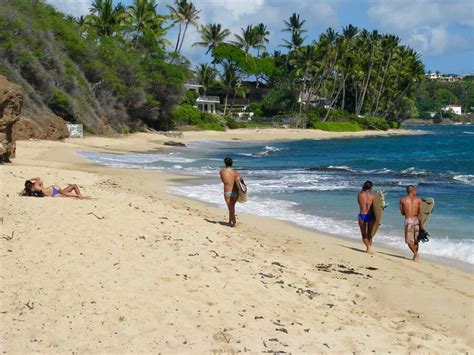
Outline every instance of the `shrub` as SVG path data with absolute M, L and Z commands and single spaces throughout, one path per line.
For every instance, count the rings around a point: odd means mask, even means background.
M 200 128 L 205 130 L 224 131 L 225 131 L 225 129 L 221 123 L 215 122 L 202 122 L 202 121 L 197 124 L 197 126 Z
M 196 101 L 199 96 L 200 95 L 196 92 L 192 90 L 187 90 L 189 91 L 186 91 L 184 100 L 183 100 L 182 104 L 196 105 Z
M 261 107 L 264 115 L 270 117 L 274 116 L 278 114 L 282 114 L 290 112 L 297 108 L 297 102 L 294 94 L 291 90 L 284 88 L 280 88 L 272 90 L 263 100 Z
M 360 131 L 362 130 L 361 126 L 357 123 L 353 122 L 313 122 L 313 128 L 325 131 L 342 132 L 355 132 Z
M 388 120 L 389 127 L 392 129 L 399 129 L 401 126 L 401 122 L 397 120 L 390 120 L 389 122 Z
M 202 112 L 201 117 L 201 121 L 205 122 L 214 123 L 222 123 L 223 121 L 223 117 L 219 115 L 210 113 L 208 112 Z
M 200 122 L 201 122 L 201 111 L 198 109 L 188 104 L 178 105 L 173 111 L 172 109 L 172 116 L 175 121 L 182 123 L 187 123 L 191 124 L 196 125 Z
M 234 129 L 243 128 L 245 125 L 241 122 L 236 121 L 233 117 L 229 116 L 226 116 L 225 118 L 225 122 L 226 126 L 230 129 Z
M 370 117 L 354 117 L 352 120 L 356 122 L 360 125 L 365 129 L 372 130 L 388 130 L 390 127 L 386 120 L 382 118 Z
M 262 104 L 258 103 L 251 103 L 248 109 L 249 111 L 254 113 L 254 117 L 263 117 L 264 115 L 262 108 Z

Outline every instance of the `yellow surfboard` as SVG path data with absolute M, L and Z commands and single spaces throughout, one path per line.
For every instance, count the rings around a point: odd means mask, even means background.
M 372 230 L 371 237 L 373 238 L 377 232 L 379 228 L 379 227 L 382 223 L 384 212 L 384 210 L 386 207 L 384 196 L 384 193 L 381 191 L 376 191 L 374 201 L 372 206 L 375 218 L 374 224 Z

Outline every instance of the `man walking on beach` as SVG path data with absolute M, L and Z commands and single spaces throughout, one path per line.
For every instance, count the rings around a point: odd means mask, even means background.
M 372 193 L 372 187 L 373 185 L 371 181 L 367 181 L 363 184 L 362 191 L 358 195 L 358 202 L 360 209 L 358 216 L 358 221 L 361 232 L 363 242 L 366 247 L 366 253 L 373 254 L 372 247 L 372 234 L 373 226 L 375 221 L 375 217 L 373 212 L 373 208 L 374 196 Z
M 240 177 L 237 171 L 232 168 L 233 161 L 229 156 L 224 159 L 225 168 L 220 171 L 220 178 L 224 185 L 224 198 L 228 208 L 229 214 L 229 220 L 228 225 L 231 227 L 235 227 L 236 223 L 235 211 L 235 207 L 239 194 L 236 182 Z
M 407 195 L 400 199 L 400 209 L 401 213 L 405 218 L 404 225 L 405 237 L 405 241 L 414 255 L 413 257 L 413 261 L 418 261 L 419 259 L 418 248 L 419 250 L 418 235 L 421 228 L 418 216 L 419 215 L 421 200 L 416 194 L 416 188 L 413 184 L 406 187 Z

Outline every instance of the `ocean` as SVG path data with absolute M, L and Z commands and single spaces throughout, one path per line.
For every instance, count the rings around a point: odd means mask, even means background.
M 417 130 L 422 129 L 424 134 L 404 136 L 317 140 L 251 142 L 193 141 L 185 148 L 176 148 L 167 152 L 119 155 L 107 153 L 79 152 L 84 157 L 100 164 L 119 167 L 160 170 L 196 176 L 192 182 L 186 181 L 185 185 L 169 186 L 169 192 L 224 207 L 222 188 L 218 175 L 225 156 L 234 158 L 234 164 L 247 184 L 249 192 L 249 203 L 237 205 L 239 211 L 286 220 L 307 228 L 348 238 L 361 240 L 356 218 L 358 211 L 356 196 L 365 180 L 373 181 L 375 190 L 383 190 L 388 207 L 385 211 L 384 221 L 374 241 L 375 246 L 380 244 L 408 251 L 403 239 L 403 220 L 400 214 L 398 202 L 405 192 L 405 185 L 417 184 L 418 196 L 435 198 L 435 209 L 427 229 L 431 235 L 429 242 L 421 245 L 421 255 L 432 260 L 442 259 L 474 264 L 474 126 L 432 126 L 426 127 L 411 127 Z

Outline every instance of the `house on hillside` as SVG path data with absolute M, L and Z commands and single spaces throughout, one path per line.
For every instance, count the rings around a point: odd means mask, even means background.
M 203 112 L 207 112 L 209 113 L 216 114 L 216 106 L 220 104 L 220 100 L 219 96 L 213 96 L 201 95 L 196 99 L 197 108 Z
M 195 79 L 190 79 L 183 85 L 186 90 L 190 91 L 194 91 L 199 94 L 200 92 L 200 88 L 204 87 L 203 86 L 198 84 L 200 83 Z
M 441 109 L 446 112 L 452 112 L 458 115 L 462 115 L 462 107 L 458 105 L 449 105 Z
M 458 81 L 463 79 L 459 76 L 452 74 L 444 74 L 437 72 L 429 72 L 425 74 L 426 78 L 434 81 L 447 82 L 453 82 Z
M 328 108 L 327 102 L 327 98 L 316 96 L 318 95 L 311 94 L 311 98 L 309 93 L 307 92 L 300 92 L 300 93 L 298 97 L 298 103 L 301 103 L 305 105 L 308 104 L 315 107 L 319 106 L 323 106 L 326 108 Z

